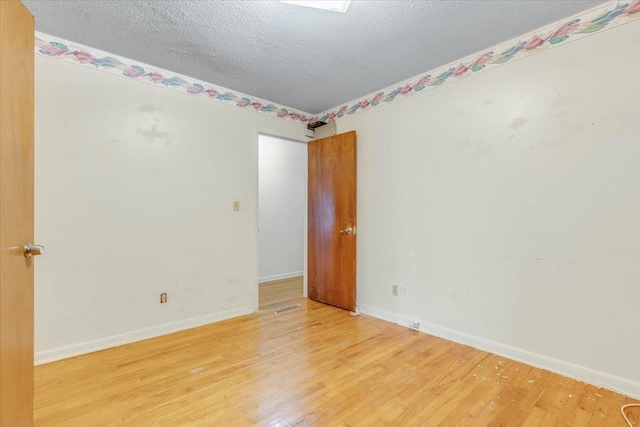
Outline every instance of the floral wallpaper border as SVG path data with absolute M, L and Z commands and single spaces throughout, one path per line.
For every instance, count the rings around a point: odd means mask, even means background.
M 563 24 L 553 24 L 492 48 L 483 54 L 470 56 L 464 59 L 373 93 L 322 113 L 312 120 L 326 121 L 352 115 L 414 94 L 423 92 L 502 65 L 514 60 L 545 51 L 551 48 L 586 37 L 603 30 L 619 26 L 640 18 L 640 0 L 625 2 L 609 2 L 575 16 Z
M 211 84 L 198 81 L 189 77 L 140 63 L 79 44 L 71 42 L 42 33 L 36 31 L 35 53 L 42 56 L 49 57 L 76 64 L 143 82 L 156 85 L 181 92 L 213 100 L 247 110 L 258 112 L 297 122 L 306 123 L 313 118 L 313 115 L 287 107 Z
M 640 18 L 640 0 L 625 2 L 612 1 L 573 17 L 563 24 L 553 24 L 497 46 L 480 55 L 474 55 L 368 95 L 322 113 L 316 116 L 208 83 L 197 81 L 191 78 L 147 65 L 38 32 L 36 38 L 35 50 L 36 54 L 57 59 L 189 94 L 204 97 L 229 105 L 301 123 L 311 123 L 319 120 L 326 121 L 352 115 L 414 94 L 423 92 L 505 64 L 591 35 L 598 32 L 625 24 Z

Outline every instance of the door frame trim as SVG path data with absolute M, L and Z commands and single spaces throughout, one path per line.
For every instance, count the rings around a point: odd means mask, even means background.
M 258 235 L 259 213 L 259 142 L 260 136 L 267 136 L 297 143 L 301 143 L 308 146 L 309 140 L 300 140 L 268 132 L 263 132 L 257 129 L 254 133 L 252 145 L 252 157 L 254 174 L 254 204 L 255 208 L 252 216 L 253 242 L 253 250 L 256 261 L 253 276 L 254 288 L 256 291 L 254 297 L 254 311 L 259 311 L 259 258 Z M 308 203 L 305 203 L 304 217 L 303 250 L 303 297 L 308 298 L 308 261 L 307 257 L 308 251 Z M 308 161 L 305 164 L 305 183 L 306 189 L 305 193 L 308 194 Z

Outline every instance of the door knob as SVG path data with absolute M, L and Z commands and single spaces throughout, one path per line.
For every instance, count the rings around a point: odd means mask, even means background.
M 340 230 L 340 234 L 350 234 L 356 230 L 353 227 L 349 226 L 342 230 Z
M 38 255 L 40 255 L 44 253 L 44 247 L 45 246 L 28 244 L 24 246 L 24 256 L 27 257 Z

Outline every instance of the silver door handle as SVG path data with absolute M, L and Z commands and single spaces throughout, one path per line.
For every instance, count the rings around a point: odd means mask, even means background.
M 350 226 L 342 230 L 340 230 L 340 234 L 352 234 L 350 233 L 355 232 L 355 228 Z
M 44 247 L 45 246 L 28 244 L 24 246 L 24 255 L 25 257 L 29 257 L 37 255 L 40 255 L 44 253 Z

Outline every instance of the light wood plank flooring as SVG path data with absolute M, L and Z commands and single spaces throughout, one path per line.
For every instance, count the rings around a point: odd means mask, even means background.
M 269 282 L 259 285 L 259 305 L 261 309 L 267 306 L 293 301 L 303 296 L 303 276 Z
M 372 318 L 351 316 L 349 312 L 301 298 L 301 280 L 287 280 L 261 285 L 261 310 L 255 314 L 36 367 L 35 418 L 37 426 L 234 426 L 257 425 L 284 426 L 370 425 L 429 426 L 543 426 L 564 425 L 587 426 L 625 426 L 619 410 L 621 404 L 633 402 L 629 398 L 504 358 Z M 637 425 L 640 411 L 632 408 L 629 413 Z

